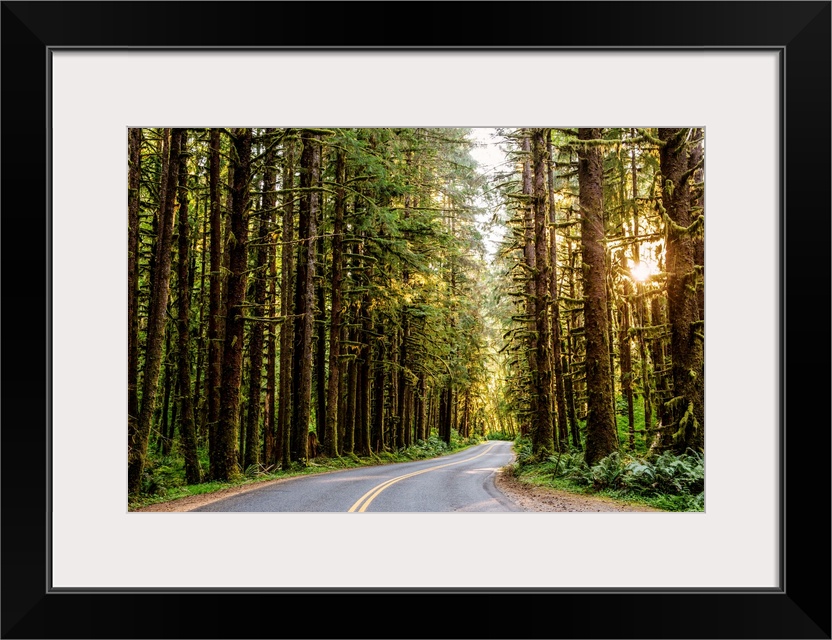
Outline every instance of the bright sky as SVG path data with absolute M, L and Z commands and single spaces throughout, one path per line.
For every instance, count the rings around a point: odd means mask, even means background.
M 505 171 L 507 167 L 507 146 L 503 138 L 497 135 L 497 130 L 493 128 L 472 128 L 470 137 L 475 144 L 471 150 L 471 156 L 478 162 L 480 171 L 492 178 L 495 173 Z M 491 262 L 496 253 L 498 244 L 502 238 L 505 230 L 502 224 L 491 225 L 491 221 L 494 215 L 494 210 L 488 208 L 488 204 L 483 200 L 476 204 L 487 209 L 487 210 L 476 218 L 477 224 L 483 236 L 487 254 L 486 258 Z

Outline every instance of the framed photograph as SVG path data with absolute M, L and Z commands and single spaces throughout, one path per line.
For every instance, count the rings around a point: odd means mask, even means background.
M 830 632 L 828 356 L 829 352 L 830 136 L 830 2 L 260 3 L 3 2 L 3 230 L 5 326 L 3 462 L 2 635 L 9 638 L 118 637 L 435 637 L 449 633 L 442 613 L 456 612 L 451 635 L 477 637 L 830 638 Z M 707 259 L 705 381 L 707 509 L 700 513 L 624 514 L 510 513 L 506 514 L 134 513 L 125 509 L 126 233 L 128 127 L 699 127 L 707 139 L 705 248 Z M 399 628 L 357 626 L 321 613 L 346 601 L 365 612 L 382 603 L 408 607 Z

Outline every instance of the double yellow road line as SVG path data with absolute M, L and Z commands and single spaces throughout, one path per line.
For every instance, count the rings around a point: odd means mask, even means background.
M 396 483 L 402 480 L 435 470 L 474 460 L 490 452 L 497 444 L 491 444 L 486 450 L 475 456 L 454 462 L 432 467 L 396 477 L 386 481 L 372 488 L 366 493 L 354 504 L 350 508 L 347 512 L 365 512 L 368 507 L 377 496 L 386 489 Z

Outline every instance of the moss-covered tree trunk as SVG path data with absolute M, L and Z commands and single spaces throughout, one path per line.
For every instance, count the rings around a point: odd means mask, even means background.
M 622 285 L 624 289 L 619 305 L 619 356 L 621 380 L 621 386 L 627 404 L 628 420 L 628 439 L 630 451 L 635 451 L 635 431 L 634 410 L 632 352 L 629 332 L 631 327 L 629 300 L 631 289 L 626 278 Z
M 295 321 L 293 349 L 295 361 L 294 371 L 296 375 L 292 385 L 292 430 L 291 457 L 293 461 L 306 463 L 308 459 L 308 436 L 311 413 L 312 367 L 312 343 L 314 334 L 316 247 L 317 225 L 320 203 L 319 185 L 321 165 L 320 133 L 301 129 L 302 149 L 300 167 L 300 195 L 297 260 L 294 315 Z
M 374 451 L 378 452 L 384 450 L 384 444 L 383 440 L 385 425 L 384 416 L 385 380 L 386 339 L 374 336 L 373 340 L 375 352 L 374 359 L 375 365 L 373 371 L 372 398 L 372 410 L 371 445 Z M 376 322 L 372 333 L 376 336 L 383 334 L 383 326 Z
M 693 130 L 692 147 L 689 156 L 689 172 L 692 172 L 691 197 L 691 208 L 690 217 L 693 222 L 704 215 L 704 131 L 698 128 Z M 703 323 L 705 319 L 704 280 L 704 263 L 705 255 L 703 226 L 693 235 L 694 249 L 694 262 L 697 273 L 697 299 L 699 315 L 699 320 Z M 704 323 L 701 331 L 704 336 Z
M 128 433 L 132 436 L 136 430 L 139 412 L 138 393 L 138 364 L 139 341 L 138 308 L 139 229 L 140 178 L 141 174 L 141 146 L 142 130 L 138 128 L 130 128 L 128 134 L 128 150 L 129 156 L 128 179 L 128 426 Z
M 521 151 L 523 160 L 521 178 L 521 209 L 523 217 L 523 255 L 525 267 L 522 277 L 524 282 L 525 298 L 525 315 L 528 336 L 525 350 L 530 376 L 533 381 L 537 371 L 537 352 L 535 338 L 535 284 L 533 276 L 536 266 L 536 259 L 534 229 L 534 210 L 532 204 L 532 195 L 531 144 L 528 129 L 521 129 Z M 538 396 L 533 382 L 531 388 L 526 391 L 529 402 L 529 416 L 523 420 L 521 431 L 526 435 L 532 435 L 536 416 L 538 412 Z
M 274 321 L 267 324 L 266 385 L 263 422 L 264 428 L 263 460 L 265 465 L 270 466 L 276 465 L 279 459 L 276 435 L 276 380 L 277 338 Z M 267 317 L 274 320 L 276 313 L 276 288 L 277 276 L 276 265 L 277 243 L 275 243 L 276 232 L 270 232 L 267 241 L 268 282 Z M 271 210 L 275 207 L 276 200 L 275 193 L 265 201 Z M 269 228 L 274 229 L 273 221 L 276 217 L 274 213 L 269 213 Z
M 427 391 L 425 381 L 425 375 L 421 370 L 418 375 L 416 395 L 415 393 L 414 411 L 416 419 L 415 430 L 416 438 L 420 440 L 426 440 L 428 436 L 426 427 L 427 421 L 426 408 L 426 404 Z
M 645 448 L 650 446 L 650 431 L 653 427 L 652 394 L 652 388 L 653 382 L 650 375 L 650 366 L 648 360 L 644 328 L 648 322 L 648 317 L 644 294 L 644 286 L 642 282 L 636 282 L 635 310 L 635 323 L 640 329 L 637 333 L 637 341 L 641 366 L 641 377 L 644 417 L 644 436 Z M 631 152 L 631 175 L 633 230 L 634 240 L 631 247 L 633 262 L 637 265 L 641 263 L 639 208 L 638 202 L 639 194 L 636 150 L 634 146 Z M 636 137 L 637 133 L 633 128 L 632 136 Z
M 546 169 L 545 164 L 547 149 L 546 144 L 547 130 L 537 128 L 531 130 L 531 160 L 533 167 L 533 190 L 532 194 L 535 265 L 533 273 L 534 295 L 534 342 L 536 370 L 532 372 L 534 382 L 533 387 L 537 405 L 532 424 L 532 441 L 534 454 L 544 457 L 555 451 L 553 432 L 554 418 L 552 413 L 553 387 L 549 316 L 548 312 L 550 295 L 549 246 L 547 238 L 547 195 L 545 183 Z
M 193 397 L 191 391 L 190 315 L 189 256 L 190 231 L 189 210 L 187 135 L 185 135 L 179 157 L 178 196 L 179 207 L 178 270 L 178 342 L 178 382 L 180 405 L 179 415 L 181 443 L 185 466 L 186 482 L 191 485 L 201 482 L 202 476 L 197 453 L 196 427 L 194 418 Z
M 330 323 L 329 366 L 329 375 L 326 406 L 326 420 L 323 438 L 323 448 L 326 455 L 331 457 L 337 455 L 339 448 L 338 438 L 339 432 L 339 395 L 342 369 L 341 352 L 342 330 L 342 299 L 344 224 L 346 201 L 346 155 L 343 149 L 336 151 L 335 172 L 335 191 L 332 245 L 332 285 Z
M 287 469 L 291 463 L 292 419 L 292 408 L 294 323 L 292 317 L 293 309 L 294 265 L 294 180 L 294 150 L 292 141 L 288 139 L 284 151 L 284 158 L 282 179 L 283 197 L 282 219 L 281 286 L 280 363 L 280 371 L 277 425 L 277 446 L 276 457 L 280 462 L 283 469 Z
M 159 222 L 155 256 L 155 265 L 148 321 L 142 396 L 137 427 L 128 443 L 128 492 L 135 495 L 140 491 L 142 473 L 147 453 L 152 421 L 156 406 L 156 399 L 166 321 L 166 312 L 169 295 L 173 229 L 175 216 L 175 200 L 178 171 L 178 159 L 183 131 L 179 129 L 166 129 L 164 133 L 162 173 L 161 177 Z
M 361 344 L 358 356 L 356 390 L 357 406 L 355 432 L 355 444 L 356 452 L 360 455 L 370 455 L 370 407 L 371 395 L 370 391 L 372 362 L 371 333 L 371 321 L 368 309 L 370 302 L 370 297 L 365 293 L 362 299 L 359 312 L 360 320 L 360 331 L 358 340 Z
M 247 128 L 234 130 L 232 159 L 234 163 L 234 175 L 230 221 L 230 239 L 229 273 L 227 288 L 225 337 L 223 347 L 222 370 L 222 382 L 220 398 L 220 414 L 217 432 L 217 457 L 216 480 L 232 480 L 239 476 L 237 441 L 236 436 L 240 427 L 240 395 L 243 371 L 244 307 L 248 267 L 248 218 L 252 131 Z
M 327 376 L 326 374 L 327 360 L 326 299 L 324 282 L 328 279 L 325 270 L 325 255 L 323 206 L 319 206 L 318 212 L 317 232 L 315 294 L 316 300 L 314 322 L 315 336 L 313 340 L 314 364 L 315 416 L 316 434 L 322 448 L 327 437 L 326 426 Z
M 206 380 L 207 388 L 207 415 L 209 442 L 210 476 L 216 478 L 217 446 L 217 437 L 216 432 L 219 419 L 220 402 L 219 402 L 222 373 L 222 345 L 221 334 L 224 321 L 222 305 L 222 273 L 223 253 L 222 240 L 223 236 L 220 197 L 220 156 L 221 134 L 219 129 L 211 129 L 210 136 L 209 180 L 210 222 L 210 283 L 208 333 L 208 368 Z
M 554 167 L 553 148 L 551 138 L 551 129 L 547 137 L 547 165 L 549 217 L 549 222 L 552 226 L 550 234 L 550 293 L 552 360 L 554 379 L 556 418 L 557 423 L 556 440 L 559 452 L 568 450 L 569 431 L 566 407 L 564 379 L 564 359 L 561 346 L 561 325 L 560 316 L 558 272 L 557 266 L 558 258 L 557 233 L 555 232 L 556 216 L 554 181 Z
M 257 242 L 254 248 L 255 254 L 253 277 L 254 281 L 254 297 L 252 313 L 256 319 L 264 317 L 266 300 L 269 233 L 271 228 L 270 219 L 275 200 L 276 171 L 273 152 L 270 147 L 265 153 L 262 186 L 261 207 Z M 260 431 L 262 376 L 265 325 L 261 320 L 252 321 L 249 331 L 249 380 L 245 452 L 243 465 L 244 469 L 260 464 Z M 266 129 L 266 136 L 273 135 L 275 129 Z
M 199 215 L 199 197 L 197 195 L 196 216 L 201 226 L 200 236 L 199 251 L 200 284 L 198 302 L 198 314 L 196 344 L 196 356 L 195 377 L 193 393 L 194 411 L 198 438 L 207 442 L 207 415 L 206 396 L 203 392 L 203 371 L 205 356 L 205 314 L 207 261 L 205 253 L 209 245 L 208 217 L 207 198 L 202 200 L 202 216 Z M 196 248 L 193 253 L 193 259 L 196 260 Z
M 689 447 L 701 451 L 704 447 L 704 340 L 700 321 L 695 258 L 695 224 L 691 214 L 690 179 L 687 138 L 690 129 L 659 128 L 659 138 L 664 143 L 660 152 L 662 179 L 662 202 L 666 215 L 667 237 L 666 260 L 668 299 L 668 318 L 670 323 L 673 396 L 666 404 L 666 411 L 661 432 L 661 447 L 683 452 Z
M 605 234 L 603 220 L 603 172 L 601 152 L 597 145 L 579 145 L 579 197 L 581 212 L 581 240 L 583 264 L 584 311 L 585 318 L 587 406 L 586 437 L 584 457 L 588 464 L 593 464 L 619 448 L 612 407 L 611 386 L 611 372 L 609 362 L 608 325 L 605 247 Z M 600 129 L 579 128 L 579 140 L 600 140 Z

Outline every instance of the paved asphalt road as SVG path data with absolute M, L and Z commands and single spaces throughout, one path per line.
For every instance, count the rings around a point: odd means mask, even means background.
M 268 485 L 197 508 L 192 511 L 234 512 L 500 512 L 521 510 L 494 486 L 494 473 L 512 460 L 511 441 L 484 442 L 456 454 L 428 460 L 386 465 L 299 477 Z

